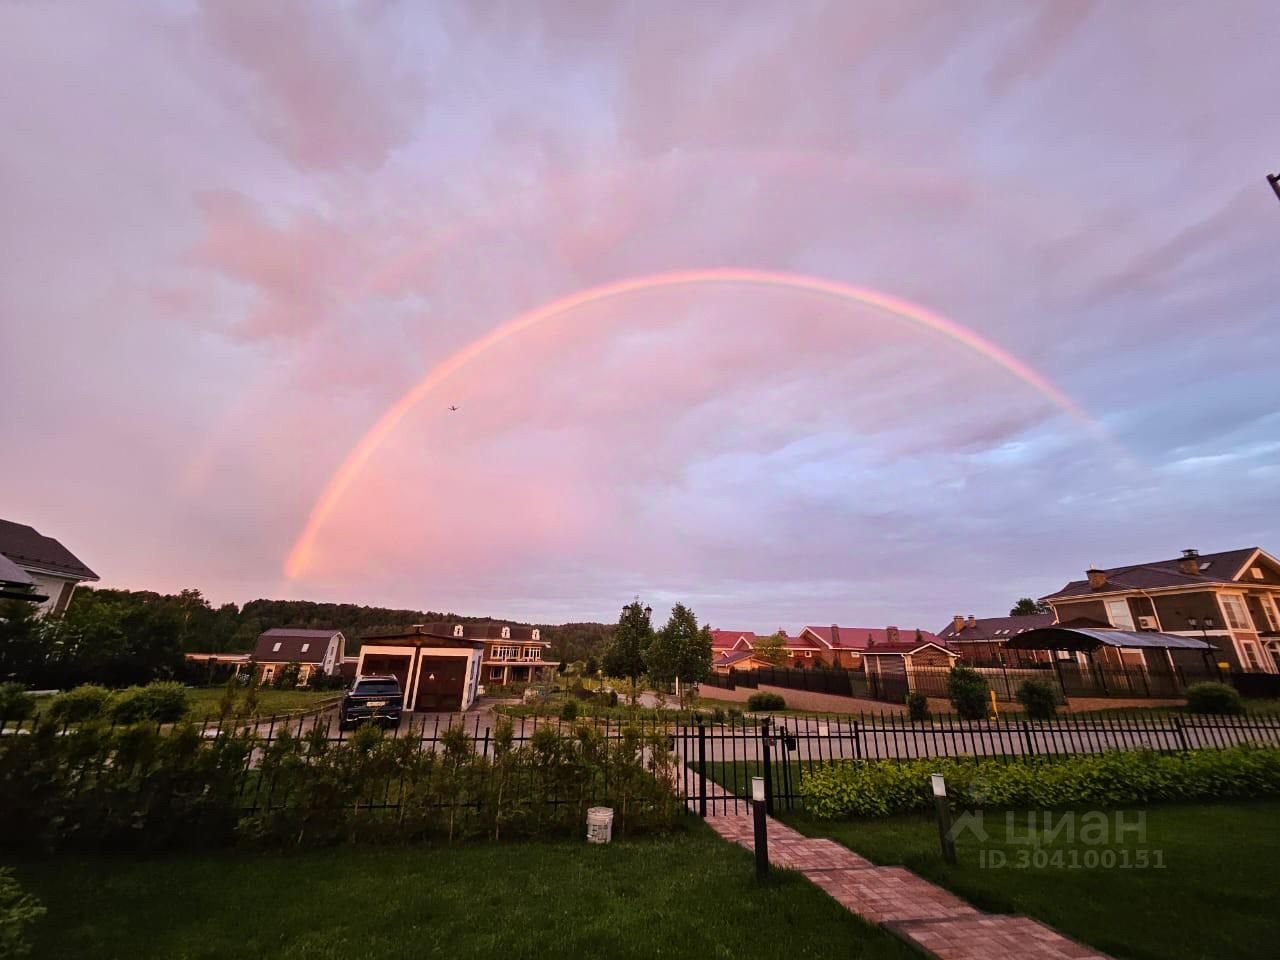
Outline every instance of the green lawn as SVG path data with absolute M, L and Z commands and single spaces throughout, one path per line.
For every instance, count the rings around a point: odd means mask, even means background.
M 1124 842 L 1096 848 L 1059 841 L 1046 847 L 1049 863 L 1023 868 L 1012 866 L 1029 846 L 1013 842 L 1004 815 L 987 813 L 983 821 L 990 838 L 981 843 L 967 834 L 958 843 L 958 866 L 949 866 L 941 859 L 935 822 L 929 816 L 831 822 L 784 814 L 781 818 L 807 834 L 832 837 L 880 864 L 902 864 L 958 893 L 978 906 L 991 911 L 1026 913 L 1114 956 L 1131 960 L 1243 960 L 1275 957 L 1280 929 L 1276 905 L 1280 896 L 1280 801 L 1158 806 L 1146 809 L 1146 842 L 1128 836 Z M 1071 868 L 1089 849 L 1114 850 L 1117 863 L 1137 864 L 1142 848 L 1152 864 L 1158 851 L 1164 868 Z M 980 848 L 1002 852 L 1011 866 L 998 868 L 982 867 Z M 1012 837 L 1027 836 L 1026 814 L 1018 815 Z M 1063 854 L 1057 867 L 1051 858 Z
M 258 691 L 257 715 L 264 717 L 304 711 L 314 708 L 322 701 L 335 699 L 341 696 L 341 691 L 315 691 L 296 689 L 290 690 L 265 688 Z M 207 719 L 218 719 L 219 704 L 224 692 L 224 687 L 208 687 L 189 690 L 190 718 L 198 722 Z M 245 695 L 245 691 L 238 691 L 237 704 L 242 703 Z
M 17 877 L 50 909 L 32 936 L 36 957 L 209 960 L 247 957 L 340 960 L 436 956 L 471 958 L 786 958 L 919 958 L 917 954 L 885 932 L 867 926 L 797 874 L 777 872 L 762 886 L 754 881 L 751 855 L 699 827 L 675 836 L 594 847 L 583 842 L 468 846 L 449 848 L 341 848 L 309 853 L 274 854 L 239 851 L 175 855 L 159 859 L 56 857 L 17 863 Z

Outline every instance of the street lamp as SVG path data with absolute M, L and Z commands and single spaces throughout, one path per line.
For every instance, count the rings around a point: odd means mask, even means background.
M 650 605 L 646 605 L 643 610 L 646 620 L 651 620 L 652 609 Z

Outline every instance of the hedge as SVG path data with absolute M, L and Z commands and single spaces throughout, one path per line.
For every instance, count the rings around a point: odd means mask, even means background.
M 684 805 L 671 786 L 677 773 L 667 734 L 628 728 L 607 739 L 586 723 L 569 732 L 541 726 L 523 744 L 516 743 L 511 722 L 499 720 L 484 758 L 462 727 L 442 731 L 435 750 L 418 737 L 387 737 L 368 725 L 343 742 L 330 741 L 321 727 L 299 738 L 280 732 L 268 743 L 249 725 L 223 728 L 211 739 L 189 722 L 163 732 L 152 723 L 112 727 L 103 721 L 81 723 L 65 732 L 53 722 L 37 722 L 29 735 L 0 737 L 0 850 L 131 850 L 210 846 L 240 842 L 274 846 L 306 846 L 350 842 L 410 843 L 423 840 L 581 835 L 588 807 L 597 804 L 615 809 L 614 834 L 673 829 L 683 819 Z
M 839 761 L 819 767 L 802 777 L 801 790 L 807 812 L 822 819 L 886 816 L 932 809 L 930 774 L 942 773 L 946 779 L 948 796 L 960 807 L 1054 808 L 1071 805 L 1112 806 L 1201 799 L 1241 799 L 1280 795 L 1280 749 L 1239 746 L 1226 749 L 1168 753 L 1149 751 L 1123 751 L 1049 758 L 1030 758 L 1014 762 L 944 758 L 903 761 Z

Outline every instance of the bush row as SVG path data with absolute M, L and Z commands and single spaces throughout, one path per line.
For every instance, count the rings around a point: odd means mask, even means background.
M 1249 798 L 1280 795 L 1280 749 L 1240 746 L 1217 751 L 1203 750 L 1168 754 L 1151 751 L 1121 751 L 1053 758 L 1031 758 L 1014 762 L 945 758 L 904 761 L 840 761 L 817 768 L 802 778 L 801 789 L 807 812 L 826 819 L 885 816 L 932 809 L 930 774 L 944 773 L 948 795 L 958 806 L 1051 808 L 1072 805 L 1111 806 L 1181 800 Z
M 151 723 L 117 728 L 90 721 L 62 734 L 53 724 L 38 724 L 29 735 L 0 738 L 0 849 L 85 849 L 189 847 L 241 842 L 279 846 L 301 846 L 364 841 L 400 843 L 436 838 L 546 836 L 583 831 L 587 807 L 598 804 L 615 808 L 615 832 L 669 829 L 680 821 L 684 808 L 672 789 L 676 774 L 666 735 L 630 729 L 607 739 L 585 724 L 566 734 L 546 726 L 517 746 L 510 721 L 498 721 L 488 758 L 476 755 L 472 739 L 459 727 L 442 734 L 436 749 L 419 738 L 391 738 L 372 727 L 361 727 L 348 741 L 329 741 L 321 729 L 300 738 L 283 734 L 267 744 L 248 726 L 207 739 L 188 723 L 161 734 Z
M 101 718 L 105 718 L 117 723 L 128 724 L 147 721 L 167 723 L 176 722 L 186 715 L 189 708 L 188 693 L 182 684 L 170 681 L 159 681 L 143 686 L 129 687 L 115 692 L 97 685 L 86 684 L 55 696 L 49 706 L 48 716 L 51 721 L 61 724 L 80 723 Z

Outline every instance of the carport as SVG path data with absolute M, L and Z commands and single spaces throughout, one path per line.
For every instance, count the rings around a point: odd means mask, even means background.
M 1157 632 L 1139 632 L 1095 627 L 1054 625 L 1029 630 L 1010 639 L 1005 645 L 1007 650 L 1050 650 L 1052 666 L 1066 695 L 1115 694 L 1146 696 L 1175 696 L 1191 681 L 1221 678 L 1216 662 L 1217 648 L 1207 640 Z M 1137 652 L 1137 657 L 1124 654 Z

